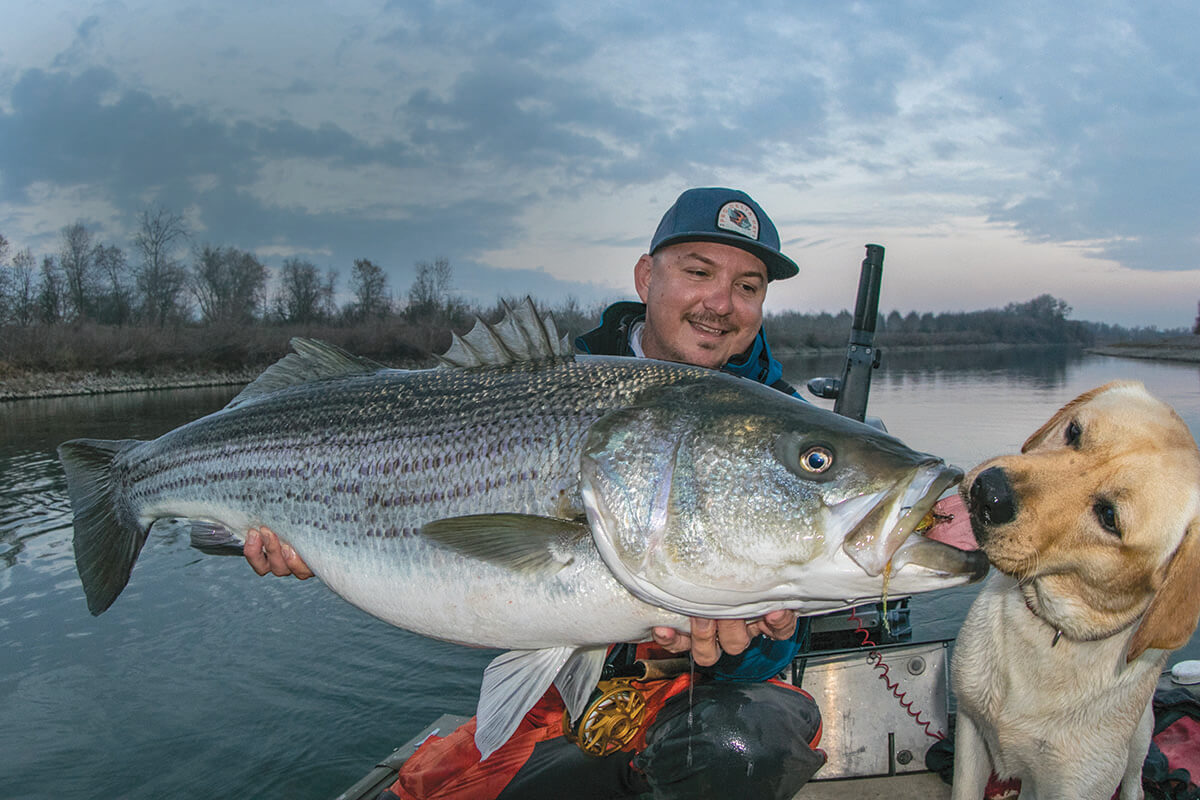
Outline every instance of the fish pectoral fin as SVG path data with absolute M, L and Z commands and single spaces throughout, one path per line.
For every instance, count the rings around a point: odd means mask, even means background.
M 523 573 L 557 571 L 572 562 L 571 552 L 583 537 L 590 538 L 590 530 L 586 524 L 555 518 L 532 515 L 503 513 L 461 516 L 432 521 L 422 527 L 420 534 L 468 557 L 488 562 Z
M 209 555 L 228 555 L 243 556 L 243 541 L 226 527 L 218 522 L 203 520 L 191 520 L 190 525 L 190 532 L 191 546 Z
M 560 670 L 574 652 L 574 648 L 567 646 L 537 650 L 512 651 L 502 654 L 492 661 L 484 672 L 479 700 L 477 704 L 475 742 L 483 761 L 504 744 L 516 729 L 525 715 L 553 683 Z
M 554 682 L 573 722 L 580 719 L 599 681 L 608 650 L 607 646 L 576 650 L 559 672 Z

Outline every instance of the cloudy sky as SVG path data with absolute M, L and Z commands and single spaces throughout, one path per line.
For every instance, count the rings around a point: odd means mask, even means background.
M 293 255 L 342 272 L 343 289 L 353 259 L 366 257 L 388 268 L 394 293 L 404 294 L 420 261 L 449 257 L 457 289 L 473 300 L 525 292 L 553 302 L 571 294 L 586 303 L 632 295 L 632 268 L 667 206 L 689 185 L 727 185 L 745 189 L 769 211 L 802 275 L 770 287 L 768 309 L 837 310 L 851 306 L 865 242 L 887 247 L 882 308 L 906 311 L 993 308 L 1048 292 L 1069 302 L 1076 318 L 1132 325 L 1191 326 L 1200 298 L 1200 74 L 1194 46 L 1200 8 L 1194 1 L 1132 3 L 907 1 L 871 2 L 653 2 L 344 0 L 337 2 L 8 0 L 0 27 L 0 232 L 17 248 L 53 254 L 63 225 L 82 219 L 103 241 L 127 246 L 141 210 L 157 205 L 185 214 L 194 242 L 238 246 L 274 265 Z

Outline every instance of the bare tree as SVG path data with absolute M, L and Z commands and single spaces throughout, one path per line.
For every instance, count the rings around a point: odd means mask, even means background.
M 0 233 L 0 324 L 4 324 L 10 318 L 12 302 L 12 293 L 14 284 L 13 273 L 5 266 L 10 248 L 10 244 L 4 236 Z
M 231 324 L 248 324 L 253 321 L 257 308 L 261 305 L 267 278 L 267 269 L 253 254 L 230 247 L 224 248 L 205 245 L 197 254 L 192 268 L 191 285 L 204 319 L 209 322 Z
M 323 282 L 316 266 L 310 262 L 296 258 L 284 259 L 281 269 L 279 286 L 275 302 L 276 313 L 284 322 L 305 324 L 315 322 L 323 318 L 327 309 L 328 297 L 332 296 L 332 280 Z
M 352 269 L 351 284 L 355 299 L 348 310 L 348 316 L 356 320 L 365 320 L 385 316 L 390 310 L 390 299 L 387 294 L 387 276 L 383 269 L 368 259 L 356 259 Z
M 105 287 L 98 300 L 96 316 L 99 321 L 107 324 L 124 325 L 129 321 L 132 315 L 132 290 L 129 283 L 130 271 L 124 250 L 116 246 L 99 245 L 95 248 L 94 257 L 96 267 Z
M 92 317 L 94 311 L 97 279 L 94 247 L 91 233 L 82 222 L 78 221 L 64 227 L 61 232 L 61 241 L 59 263 L 64 284 L 66 304 L 70 318 L 79 319 Z
M 336 285 L 338 274 L 336 269 L 331 268 L 326 271 L 324 280 L 321 285 L 320 308 L 321 316 L 327 320 L 332 319 L 337 315 L 336 292 Z
M 43 323 L 52 325 L 62 322 L 66 313 L 65 292 L 64 288 L 65 280 L 58 266 L 52 256 L 45 256 L 42 262 L 40 280 L 37 297 L 37 307 L 38 315 Z
M 135 274 L 141 312 L 145 319 L 160 326 L 180 311 L 180 302 L 187 280 L 186 270 L 175 256 L 176 249 L 182 245 L 188 236 L 183 217 L 159 206 L 153 210 L 144 210 L 141 215 L 139 232 L 134 237 L 135 248 L 140 258 Z
M 12 259 L 12 270 L 10 315 L 14 323 L 23 327 L 30 326 L 36 317 L 37 309 L 37 293 L 34 273 L 35 259 L 30 249 L 26 248 L 16 253 Z
M 405 312 L 413 319 L 425 319 L 445 311 L 449 306 L 452 270 L 449 260 L 443 256 L 432 262 L 418 262 L 416 278 L 410 288 L 408 296 L 408 306 Z

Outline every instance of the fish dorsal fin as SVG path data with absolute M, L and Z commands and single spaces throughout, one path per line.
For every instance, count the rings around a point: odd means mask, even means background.
M 572 358 L 572 352 L 568 338 L 559 336 L 552 315 L 540 316 L 529 296 L 513 307 L 501 300 L 506 315 L 497 323 L 492 325 L 477 317 L 473 328 L 463 337 L 453 333 L 451 347 L 438 358 L 443 366 L 467 368 L 485 366 L 495 366 L 560 358 Z
M 264 395 L 292 386 L 323 379 L 373 374 L 388 367 L 373 360 L 351 354 L 334 345 L 314 339 L 295 337 L 290 342 L 293 351 L 268 368 L 229 403 L 225 408 L 232 408 Z

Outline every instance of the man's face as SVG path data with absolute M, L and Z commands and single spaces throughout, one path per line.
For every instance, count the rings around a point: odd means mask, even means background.
M 680 243 L 662 248 L 652 257 L 644 254 L 635 266 L 635 281 L 639 296 L 647 306 L 646 321 L 642 336 L 643 349 L 647 357 L 686 363 L 718 369 L 750 346 L 762 324 L 762 309 L 767 283 L 767 271 L 762 261 L 744 250 L 728 245 L 702 241 Z

